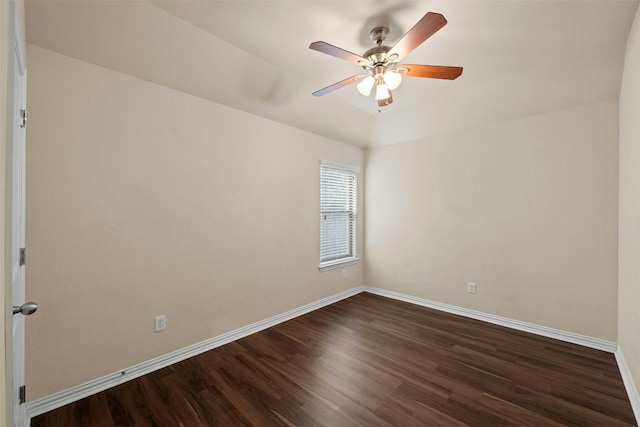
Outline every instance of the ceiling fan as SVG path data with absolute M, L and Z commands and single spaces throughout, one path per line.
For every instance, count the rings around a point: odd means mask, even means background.
M 454 80 L 462 74 L 463 67 L 405 64 L 399 65 L 399 61 L 443 27 L 447 22 L 443 15 L 438 13 L 428 12 L 392 47 L 382 45 L 390 30 L 386 27 L 377 27 L 370 31 L 370 38 L 375 41 L 377 46 L 368 50 L 361 56 L 322 41 L 312 42 L 309 48 L 361 66 L 366 70 L 365 74 L 355 75 L 312 93 L 315 96 L 321 96 L 358 81 L 357 88 L 362 95 L 369 96 L 374 86 L 376 87 L 375 98 L 379 107 L 388 105 L 393 102 L 392 93 L 400 84 L 403 76 Z

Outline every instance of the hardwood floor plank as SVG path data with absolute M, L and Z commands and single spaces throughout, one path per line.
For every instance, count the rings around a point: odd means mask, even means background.
M 252 426 L 249 420 L 234 406 L 226 399 L 218 389 L 213 388 L 204 390 L 199 393 L 199 399 L 202 403 L 203 410 L 206 412 L 207 419 L 211 420 L 209 425 L 222 427 L 227 426 Z
M 634 426 L 635 420 L 614 356 L 608 353 L 369 294 L 363 293 L 315 311 L 37 417 L 31 422 L 34 427 L 97 427 L 312 426 L 508 426 Z

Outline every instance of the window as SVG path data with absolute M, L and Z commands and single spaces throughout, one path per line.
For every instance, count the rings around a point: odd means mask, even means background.
M 320 167 L 320 230 L 320 271 L 357 261 L 356 252 L 357 176 L 359 171 L 357 167 L 322 161 Z

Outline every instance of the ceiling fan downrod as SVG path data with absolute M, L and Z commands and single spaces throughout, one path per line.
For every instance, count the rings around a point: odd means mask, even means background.
M 371 62 L 369 66 L 362 66 L 366 69 L 372 69 L 380 65 L 384 65 L 388 61 L 387 53 L 392 47 L 381 45 L 384 41 L 389 33 L 389 29 L 385 27 L 376 27 L 370 31 L 370 38 L 378 45 L 366 51 L 362 56 Z

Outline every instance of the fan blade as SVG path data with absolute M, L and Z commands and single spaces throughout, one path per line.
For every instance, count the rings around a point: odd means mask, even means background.
M 369 64 L 371 62 L 362 57 L 353 53 L 340 48 L 322 41 L 318 41 L 310 44 L 309 48 L 338 58 L 358 65 L 363 65 L 363 63 Z
M 314 96 L 322 96 L 343 87 L 353 83 L 365 76 L 361 75 L 355 75 L 346 79 L 324 88 L 314 92 L 313 93 Z
M 405 76 L 428 78 L 432 78 L 454 80 L 462 74 L 463 67 L 443 66 L 418 65 L 412 64 L 404 64 L 398 67 L 398 72 Z
M 399 61 L 444 26 L 447 22 L 443 15 L 438 13 L 428 12 L 396 43 L 388 53 L 387 58 L 391 57 L 395 54 L 398 57 L 393 59 L 393 63 Z

